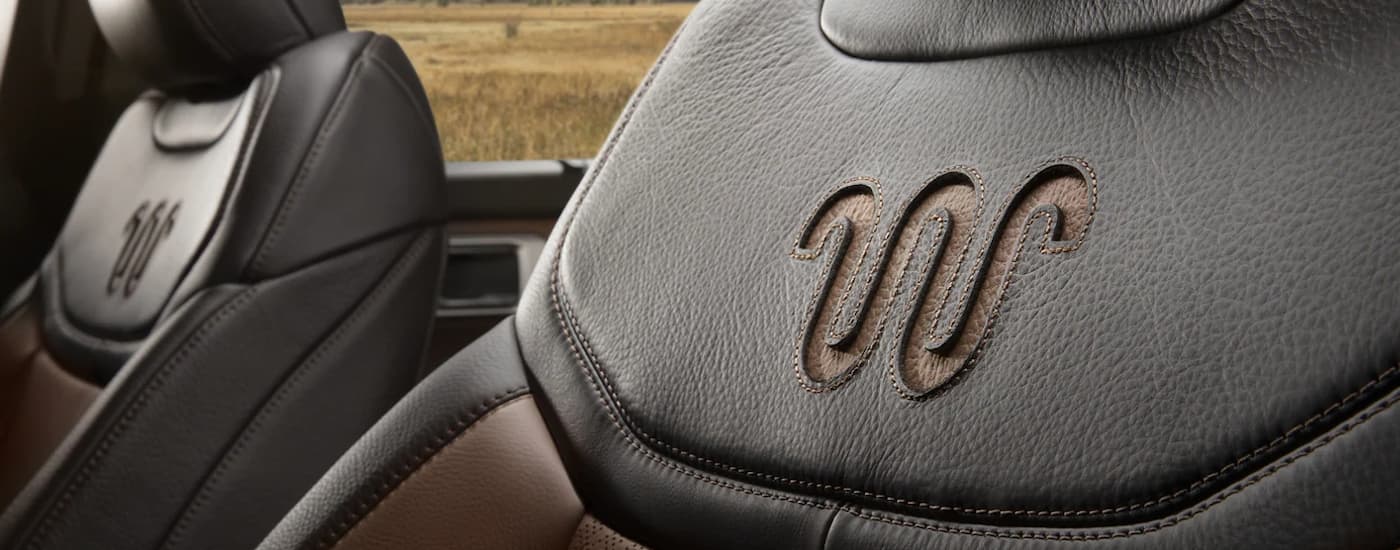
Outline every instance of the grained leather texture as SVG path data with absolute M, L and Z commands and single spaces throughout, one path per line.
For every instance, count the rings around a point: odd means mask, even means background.
M 445 186 L 440 145 L 425 93 L 407 57 L 393 39 L 365 32 L 351 32 L 332 35 L 287 53 L 272 64 L 279 77 L 265 116 L 265 127 L 251 147 L 251 159 L 242 178 L 243 188 L 233 206 L 242 221 L 222 235 L 224 251 L 211 269 L 257 278 L 285 273 L 363 241 L 421 225 L 442 222 L 446 211 L 441 197 Z
M 322 36 L 344 30 L 345 22 L 338 3 L 333 0 L 277 0 L 250 4 L 212 0 L 88 0 L 107 42 L 125 63 L 135 68 L 154 85 L 163 89 L 218 87 L 248 79 L 262 71 L 268 63 L 283 53 Z
M 600 522 L 590 515 L 585 515 L 579 523 L 569 544 L 568 550 L 644 550 L 646 547 L 628 539 Z
M 235 107 L 229 129 L 205 146 L 172 151 L 163 146 L 157 134 L 158 120 L 172 126 L 178 114 L 164 110 L 168 103 L 181 103 L 155 94 L 144 96 L 127 109 L 112 131 L 70 213 L 68 221 L 52 252 L 55 284 L 64 297 L 62 305 L 67 319 L 94 336 L 135 341 L 148 332 L 208 243 L 225 209 L 225 201 L 236 182 L 236 172 L 250 127 L 261 86 L 255 82 L 231 100 Z M 186 118 L 203 119 L 198 111 L 185 113 Z
M 418 379 L 442 267 L 444 174 L 436 131 L 412 66 L 391 39 L 367 33 L 340 32 L 305 41 L 274 59 L 265 59 L 254 77 L 215 89 L 168 86 L 145 95 L 109 139 L 110 158 L 92 171 L 84 196 L 104 199 L 71 218 L 64 242 L 47 258 L 26 300 L 43 308 L 42 338 L 58 364 L 106 386 L 98 400 L 0 516 L 0 548 L 244 549 L 253 546 L 353 441 Z M 175 200 L 186 201 L 158 246 L 139 248 L 149 263 L 129 297 L 124 294 L 131 271 L 120 271 L 122 242 L 106 237 L 122 234 L 130 209 L 144 191 L 179 190 L 158 220 L 167 219 Z M 114 299 L 135 299 L 149 287 L 155 316 L 139 324 L 111 315 L 111 309 L 71 286 L 108 281 L 116 273 L 122 285 Z M 247 89 L 240 115 L 225 132 L 213 131 L 220 118 L 192 105 L 231 97 Z M 192 196 L 207 200 L 212 213 L 184 210 Z M 253 7 L 240 2 L 202 6 L 212 13 Z M 173 246 L 186 239 L 198 247 Z M 157 109 L 174 101 L 180 108 Z
M 346 550 L 417 548 L 452 549 L 521 548 L 562 549 L 568 546 L 583 517 L 583 508 L 573 490 L 532 398 L 522 395 L 484 414 L 399 484 L 334 544 L 334 548 Z
M 253 545 L 354 439 L 412 384 L 427 328 L 426 310 L 438 269 L 426 254 L 441 247 L 439 234 L 423 232 L 384 239 L 286 276 L 249 286 L 221 286 L 207 289 L 171 317 L 109 385 L 90 413 L 0 520 L 0 541 L 23 548 L 246 548 Z M 413 335 L 396 342 L 383 341 L 387 319 L 406 325 L 395 328 Z
M 1400 541 L 1396 470 L 1400 292 L 1393 283 L 1400 250 L 1395 246 L 1400 102 L 1400 4 L 1378 1 L 1247 0 L 1213 18 L 1172 32 L 945 62 L 889 62 L 855 58 L 833 47 L 819 26 L 820 0 L 715 1 L 700 3 L 631 102 L 557 227 L 513 321 L 526 379 L 587 512 L 636 543 L 665 548 L 1208 547 L 1394 548 Z M 804 327 L 831 280 L 852 280 L 837 267 L 866 235 L 896 234 L 912 222 L 938 233 L 937 217 L 900 214 L 940 175 L 957 171 L 982 181 L 987 215 L 971 217 L 953 203 L 927 210 L 966 226 L 974 250 L 989 250 L 988 288 L 960 329 L 976 351 L 948 380 L 907 378 L 903 393 L 894 358 L 951 349 L 902 341 L 896 321 L 870 333 L 874 351 L 837 386 L 814 392 L 794 369 Z M 446 381 L 469 364 L 478 379 L 516 372 L 514 361 L 498 361 L 500 333 L 489 347 L 469 346 L 363 439 L 263 544 L 265 550 L 331 544 L 324 526 L 355 521 L 383 497 L 393 457 L 412 452 L 414 469 L 443 446 L 421 444 L 449 410 L 470 410 L 482 400 Z M 872 205 L 822 219 L 827 246 L 802 246 L 805 227 L 835 187 L 870 181 Z M 1082 169 L 1082 185 L 1015 201 L 1044 168 L 1070 159 Z M 848 314 L 815 340 L 833 349 L 858 343 L 873 306 L 840 304 Z M 912 284 L 884 284 L 874 267 L 854 270 L 882 300 L 915 300 Z M 935 263 L 931 235 L 904 244 L 920 262 Z M 814 369 L 814 382 L 835 379 L 839 370 Z
M 1240 0 L 1157 0 L 1124 2 L 1113 0 L 1055 0 L 1033 1 L 1011 0 L 823 0 L 820 18 L 823 31 L 832 44 L 853 56 L 872 59 L 907 60 L 948 60 L 1029 50 L 1106 42 L 1174 31 L 1204 22 L 1238 4 Z
M 830 47 L 812 22 L 816 1 L 702 3 L 623 121 L 554 239 L 562 255 L 543 260 L 517 318 L 524 356 L 556 418 L 583 495 L 596 514 L 628 536 L 686 546 L 766 544 L 691 530 L 676 519 L 702 517 L 789 547 L 845 508 L 1018 532 L 1148 523 L 1207 502 L 1341 425 L 1395 386 L 1397 297 L 1389 274 L 1400 257 L 1390 242 L 1397 161 L 1381 143 L 1394 143 L 1395 34 L 1400 12 L 1392 3 L 1251 1 L 1190 29 L 1151 37 L 942 63 L 891 63 L 854 59 Z M 1044 163 L 1067 155 L 1085 160 L 1099 182 L 1093 229 L 1081 248 L 1063 256 L 1031 254 L 1022 261 L 977 363 L 930 399 L 903 400 L 888 379 L 888 343 L 838 391 L 810 394 L 792 377 L 792 349 L 821 267 L 787 255 L 803 221 L 823 194 L 854 175 L 881 181 L 885 220 L 929 179 L 954 166 L 972 166 L 985 178 L 988 204 L 998 205 Z M 1394 545 L 1391 521 L 1363 498 L 1349 510 L 1371 545 Z M 1286 521 L 1265 513 L 1237 511 L 1236 519 L 1265 527 Z M 1347 474 L 1338 483 L 1396 486 L 1395 476 L 1367 480 Z M 1197 532 L 1205 521 L 1179 522 L 1172 533 Z M 1315 199 L 1319 184 L 1330 190 L 1325 204 Z
M 530 390 L 512 324 L 504 321 L 435 370 L 367 432 L 304 497 L 299 505 L 286 515 L 259 548 L 322 548 L 336 545 L 356 524 L 368 515 L 402 483 L 478 420 L 505 404 L 528 394 Z

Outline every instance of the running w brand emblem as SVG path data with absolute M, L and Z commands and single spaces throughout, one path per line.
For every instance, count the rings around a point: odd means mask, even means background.
M 823 198 L 800 228 L 790 254 L 797 261 L 813 264 L 814 286 L 793 354 L 793 367 L 800 385 L 811 392 L 836 390 L 868 363 L 883 360 L 888 378 L 902 398 L 916 399 L 930 396 L 973 366 L 990 338 L 1008 288 L 1016 281 L 1018 264 L 1029 254 L 1060 255 L 1077 251 L 1086 238 L 1097 204 L 1097 178 L 1091 167 L 1079 158 L 1060 158 L 1029 174 L 990 214 L 985 207 L 983 177 L 972 167 L 954 167 L 932 178 L 894 210 L 888 220 L 880 182 L 865 176 L 844 181 Z
M 160 201 L 153 206 L 147 201 L 140 204 L 123 227 L 124 242 L 111 271 L 106 290 L 109 295 L 131 296 L 138 286 L 157 248 L 171 233 L 180 204 L 169 205 L 166 201 Z

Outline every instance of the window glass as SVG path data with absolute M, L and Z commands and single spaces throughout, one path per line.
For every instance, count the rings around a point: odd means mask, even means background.
M 412 60 L 424 84 L 436 118 L 446 160 L 500 160 L 592 157 L 601 145 L 626 100 L 693 5 L 689 3 L 600 5 L 554 0 L 555 5 L 456 3 L 444 0 L 427 3 L 345 3 L 345 13 L 351 28 L 372 30 L 395 37 Z

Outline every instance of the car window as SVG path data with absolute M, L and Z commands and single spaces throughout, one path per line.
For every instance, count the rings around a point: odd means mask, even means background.
M 630 5 L 594 5 L 554 0 L 558 5 L 497 4 L 463 4 L 443 1 L 428 3 L 345 3 L 344 9 L 350 28 L 371 30 L 394 37 L 409 55 L 423 82 L 434 111 L 447 160 L 500 160 L 592 157 L 635 87 L 694 4 L 668 3 Z

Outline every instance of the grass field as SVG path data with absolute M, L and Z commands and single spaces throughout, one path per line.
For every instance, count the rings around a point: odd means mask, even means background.
M 345 6 L 345 13 L 352 28 L 368 29 L 393 36 L 405 49 L 422 78 L 436 117 L 447 160 L 491 160 L 590 157 L 596 153 L 624 103 L 674 31 L 689 12 L 691 4 L 629 6 L 539 6 L 509 5 L 441 7 L 405 5 Z

